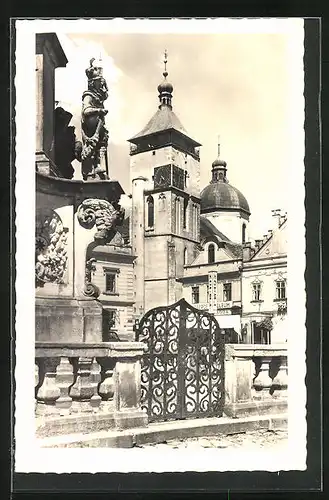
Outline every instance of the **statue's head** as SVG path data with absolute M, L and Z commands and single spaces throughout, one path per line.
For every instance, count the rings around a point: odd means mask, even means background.
M 103 75 L 103 69 L 101 65 L 101 61 L 97 61 L 93 57 L 90 61 L 90 66 L 86 70 L 86 75 L 88 79 L 88 89 L 96 93 L 102 100 L 106 100 L 108 97 L 108 89 L 106 81 Z

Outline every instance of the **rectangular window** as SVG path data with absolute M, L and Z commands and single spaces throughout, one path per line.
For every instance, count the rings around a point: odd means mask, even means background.
M 117 325 L 116 324 L 116 311 L 114 310 L 109 310 L 108 313 L 108 326 L 109 330 L 114 329 L 115 329 Z
M 253 331 L 253 343 L 256 344 L 271 344 L 271 332 L 265 329 L 263 329 L 259 327 L 254 324 Z
M 277 281 L 276 284 L 276 299 L 281 300 L 286 298 L 286 284 L 284 280 L 280 281 Z
M 223 286 L 223 301 L 226 302 L 231 301 L 232 299 L 232 283 L 224 283 Z
M 116 273 L 110 272 L 106 272 L 105 275 L 105 289 L 106 293 L 116 293 Z
M 199 288 L 198 286 L 194 286 L 193 288 L 192 286 L 192 303 L 195 304 L 199 303 Z
M 261 299 L 261 284 L 259 283 L 253 283 L 253 301 L 260 301 Z

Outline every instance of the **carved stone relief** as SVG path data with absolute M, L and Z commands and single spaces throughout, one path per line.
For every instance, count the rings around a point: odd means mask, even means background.
M 82 202 L 77 211 L 77 219 L 83 228 L 90 229 L 96 225 L 97 231 L 94 237 L 95 241 L 108 241 L 113 235 L 116 226 L 122 223 L 124 216 L 124 210 L 118 204 L 116 207 L 107 201 L 99 199 L 87 199 Z
M 96 269 L 96 264 L 95 266 L 96 259 L 94 258 L 90 258 L 90 259 L 86 261 L 85 276 L 85 284 L 83 292 L 85 296 L 96 298 L 100 295 L 100 291 L 98 287 L 93 283 L 92 282 L 92 274 L 95 273 Z
M 46 282 L 61 284 L 65 282 L 65 274 L 67 267 L 68 260 L 67 251 L 67 246 L 68 228 L 64 227 L 61 219 L 55 211 L 51 210 L 37 212 L 36 223 L 35 267 L 36 283 L 37 286 L 44 286 Z

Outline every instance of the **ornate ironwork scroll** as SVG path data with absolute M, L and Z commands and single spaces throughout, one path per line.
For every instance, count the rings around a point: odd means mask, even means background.
M 196 309 L 187 303 L 184 298 L 172 305 L 153 309 L 147 312 L 139 323 L 137 334 L 137 340 L 145 343 L 145 354 L 143 358 L 141 378 L 142 392 L 141 402 L 143 408 L 147 410 L 150 422 L 154 421 L 190 418 L 198 418 L 222 415 L 224 403 L 224 337 L 214 316 L 206 312 Z

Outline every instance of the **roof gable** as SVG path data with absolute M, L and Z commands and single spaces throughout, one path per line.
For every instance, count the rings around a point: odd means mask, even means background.
M 273 231 L 272 235 L 270 237 L 264 244 L 255 254 L 250 260 L 254 261 L 266 258 L 278 257 L 287 255 L 287 221 L 285 220 L 280 227 Z

